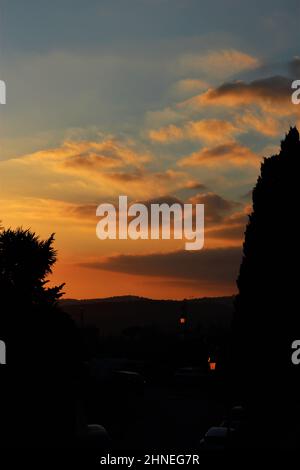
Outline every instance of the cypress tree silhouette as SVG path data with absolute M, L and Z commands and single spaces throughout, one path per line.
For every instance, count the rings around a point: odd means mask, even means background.
M 247 405 L 257 407 L 259 403 L 270 409 L 275 406 L 278 411 L 283 413 L 289 402 L 292 407 L 295 396 L 295 384 L 300 373 L 291 361 L 291 345 L 294 339 L 300 339 L 299 316 L 297 307 L 299 267 L 299 241 L 297 221 L 299 194 L 300 146 L 298 129 L 293 127 L 281 143 L 280 153 L 264 160 L 261 166 L 261 173 L 253 192 L 253 211 L 249 218 L 243 249 L 243 257 L 237 282 L 239 292 L 236 299 L 233 327 L 234 347 L 234 362 L 237 366 L 235 373 L 235 380 Z

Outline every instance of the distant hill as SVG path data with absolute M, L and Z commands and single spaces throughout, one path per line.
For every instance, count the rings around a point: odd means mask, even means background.
M 133 296 L 128 295 L 106 298 L 80 300 L 72 299 L 61 300 L 60 304 L 62 309 L 71 315 L 78 324 L 93 325 L 97 327 L 101 335 L 106 336 L 119 336 L 125 329 L 133 327 L 156 327 L 167 332 L 175 332 L 178 328 L 178 321 L 180 316 L 184 311 L 188 319 L 188 323 L 191 328 L 196 328 L 200 325 L 204 327 L 209 327 L 213 325 L 228 328 L 232 318 L 234 297 L 221 297 L 192 299 L 184 301 L 170 300 L 157 300 Z
M 59 302 L 63 305 L 82 304 L 88 304 L 102 302 L 121 302 L 142 300 L 146 300 L 150 301 L 153 299 L 131 295 L 127 295 L 123 296 L 116 296 L 103 298 L 87 299 L 63 299 Z

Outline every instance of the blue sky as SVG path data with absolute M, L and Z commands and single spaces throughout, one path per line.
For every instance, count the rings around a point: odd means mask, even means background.
M 296 55 L 299 42 L 298 15 L 300 7 L 297 1 L 269 1 L 251 2 L 230 0 L 220 1 L 172 0 L 106 0 L 82 2 L 77 0 L 43 1 L 15 1 L 1 0 L 1 42 L 0 46 L 1 62 L 0 74 L 8 83 L 8 102 L 2 122 L 6 137 L 22 138 L 25 152 L 36 149 L 43 138 L 43 133 L 52 133 L 52 140 L 58 142 L 64 129 L 94 126 L 100 127 L 107 131 L 135 130 L 148 111 L 159 109 L 170 102 L 169 90 L 174 82 L 185 77 L 185 71 L 175 63 L 186 54 L 202 54 L 207 51 L 234 48 L 259 58 L 270 66 L 286 62 Z M 14 151 L 22 153 L 22 146 L 15 143 L 11 149 L 4 149 L 11 157 Z M 213 82 L 223 79 L 202 71 L 201 75 Z M 198 78 L 199 70 L 189 70 L 189 76 Z

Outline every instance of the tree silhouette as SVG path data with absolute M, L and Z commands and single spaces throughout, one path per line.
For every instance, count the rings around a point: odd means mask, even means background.
M 11 305 L 16 303 L 21 302 L 23 308 L 30 307 L 46 307 L 53 306 L 63 294 L 61 290 L 64 284 L 50 288 L 46 287 L 47 282 L 46 277 L 52 273 L 52 268 L 56 261 L 56 252 L 53 247 L 54 237 L 54 233 L 47 240 L 40 240 L 37 235 L 29 230 L 19 228 L 15 230 L 9 229 L 0 232 L 0 294 L 2 299 L 2 303 Z
M 268 403 L 270 407 L 276 403 L 276 408 L 284 403 L 293 401 L 294 386 L 298 373 L 291 361 L 291 345 L 293 340 L 300 338 L 299 317 L 297 306 L 298 295 L 299 243 L 297 221 L 299 194 L 300 146 L 298 129 L 293 127 L 281 143 L 280 154 L 265 158 L 261 166 L 261 173 L 253 192 L 253 211 L 249 218 L 243 249 L 243 257 L 237 282 L 239 293 L 236 299 L 235 315 L 233 323 L 234 353 L 233 361 L 237 367 L 235 374 L 244 398 L 249 404 Z
M 8 229 L 0 231 L 0 339 L 5 341 L 7 352 L 7 364 L 0 371 L 0 395 L 2 406 L 0 428 L 0 445 L 4 441 L 10 446 L 12 442 L 27 446 L 45 446 L 57 445 L 72 438 L 76 430 L 76 406 L 77 394 L 75 384 L 80 356 L 80 349 L 78 333 L 74 323 L 69 316 L 60 310 L 57 301 L 61 296 L 63 285 L 47 288 L 47 276 L 51 273 L 57 257 L 53 247 L 54 235 L 43 241 L 37 235 L 29 230 L 19 228 L 15 230 Z M 14 423 L 25 423 L 24 431 L 20 434 Z

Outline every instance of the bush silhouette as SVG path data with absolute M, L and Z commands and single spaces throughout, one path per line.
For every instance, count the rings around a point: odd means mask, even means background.
M 300 338 L 298 303 L 299 240 L 297 222 L 299 191 L 300 146 L 298 129 L 293 127 L 281 143 L 280 154 L 265 158 L 261 166 L 261 173 L 253 192 L 253 211 L 249 218 L 243 249 L 243 257 L 237 282 L 239 291 L 236 301 L 233 326 L 234 342 L 234 354 L 233 361 L 236 366 L 235 375 L 244 398 L 249 404 L 268 403 L 270 407 L 276 403 L 276 408 L 293 402 L 294 388 L 298 373 L 291 361 L 291 345 L 293 340 Z

